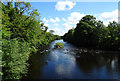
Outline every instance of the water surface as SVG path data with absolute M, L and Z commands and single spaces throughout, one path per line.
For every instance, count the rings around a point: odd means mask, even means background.
M 45 49 L 47 50 L 43 52 L 39 52 L 32 55 L 30 59 L 30 66 L 28 74 L 25 78 L 34 79 L 119 79 L 120 75 L 120 54 L 116 52 L 111 52 L 99 54 L 93 54 L 95 53 L 87 54 L 83 54 L 79 55 L 79 58 L 76 58 L 76 49 L 78 49 L 78 48 L 69 43 L 65 42 L 62 40 L 57 40 L 53 42 Z M 64 44 L 64 48 L 58 49 L 53 49 L 56 42 L 63 42 Z

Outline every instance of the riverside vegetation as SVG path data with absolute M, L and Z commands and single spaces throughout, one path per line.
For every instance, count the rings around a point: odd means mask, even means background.
M 48 44 L 52 41 L 58 39 L 62 38 L 61 37 L 57 35 L 53 35 L 52 32 L 54 31 L 48 32 L 47 31 L 48 27 L 45 26 L 40 19 L 40 15 L 37 11 L 37 9 L 32 9 L 30 3 L 20 2 L 6 2 L 4 5 L 1 1 L 0 4 L 0 11 L 2 14 L 1 16 L 0 14 L 0 18 L 2 18 L 2 48 L 0 48 L 1 49 L 0 52 L 2 52 L 2 59 L 0 62 L 3 65 L 0 65 L 1 68 L 2 66 L 2 72 L 0 72 L 0 73 L 3 77 L 2 78 L 3 80 L 8 79 L 21 79 L 21 77 L 27 73 L 28 65 L 29 65 L 27 62 L 29 58 L 31 52 L 35 52 L 42 47 L 47 45 Z M 119 24 L 114 21 L 109 23 L 108 27 L 104 25 L 102 21 L 97 21 L 96 18 L 90 15 L 86 15 L 80 20 L 75 29 L 71 29 L 62 37 L 64 41 L 66 41 L 78 46 L 85 47 L 91 47 L 96 49 L 115 50 L 120 50 L 120 28 Z M 64 46 L 64 45 L 60 43 L 56 45 L 59 47 Z M 0 42 L 1 44 L 1 40 Z
M 54 35 L 50 32 L 47 32 L 48 27 L 44 26 L 44 24 L 40 19 L 40 15 L 37 11 L 37 9 L 32 9 L 30 3 L 20 2 L 6 2 L 4 5 L 1 1 L 0 3 L 0 6 L 2 15 L 0 15 L 0 16 L 2 19 L 2 66 L 1 64 L 2 70 L 1 74 L 3 80 L 8 79 L 19 79 L 24 75 L 27 73 L 27 69 L 29 64 L 27 62 L 29 58 L 31 52 L 35 52 L 42 47 L 48 44 L 52 41 L 58 39 L 60 39 L 60 36 L 56 35 Z
M 57 48 L 63 48 L 64 46 L 65 45 L 61 42 L 59 42 L 55 44 L 54 47 Z
M 105 26 L 102 21 L 98 20 L 100 21 L 96 20 L 97 19 L 93 16 L 91 15 L 87 15 L 83 17 L 79 22 L 78 24 L 77 22 L 76 28 L 71 29 L 66 33 L 65 33 L 63 37 L 62 37 L 64 41 L 66 41 L 80 47 L 85 47 L 97 49 L 108 50 L 119 50 L 120 52 L 120 25 L 116 22 L 114 21 L 109 23 L 108 26 Z

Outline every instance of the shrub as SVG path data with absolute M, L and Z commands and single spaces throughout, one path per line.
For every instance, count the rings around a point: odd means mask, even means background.
M 65 45 L 61 42 L 59 42 L 55 44 L 54 47 L 57 48 L 63 48 L 64 46 Z
M 19 42 L 15 39 L 9 41 L 7 40 L 1 41 L 3 42 L 2 45 L 3 43 L 2 53 L 3 51 L 2 55 L 2 59 L 3 63 L 2 61 L 3 69 L 3 78 L 6 79 L 19 79 L 23 76 L 22 75 L 27 73 L 27 68 L 25 68 L 29 65 L 26 63 L 29 58 L 30 51 L 29 48 L 29 44 L 25 42 Z

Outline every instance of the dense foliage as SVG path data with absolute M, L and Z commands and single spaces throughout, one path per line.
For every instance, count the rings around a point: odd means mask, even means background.
M 63 48 L 64 46 L 65 45 L 61 42 L 57 42 L 54 46 L 56 48 Z
M 33 50 L 33 52 L 37 51 L 38 48 L 42 48 L 41 47 L 46 45 L 50 42 L 56 39 L 60 39 L 61 38 L 57 35 L 53 35 L 52 33 L 48 32 L 46 32 L 48 28 L 49 27 L 44 26 L 44 24 L 40 19 L 40 15 L 37 11 L 36 9 L 31 9 L 31 7 L 30 3 L 20 2 L 7 2 L 3 4 L 1 1 L 0 3 L 2 6 L 0 7 L 2 11 L 2 31 L 2 60 L 3 76 L 3 80 L 6 79 L 20 79 L 27 71 L 27 65 L 28 67 L 27 60 L 29 59 L 29 55 Z
M 115 21 L 111 22 L 110 22 L 108 26 L 105 26 L 102 21 L 97 21 L 95 17 L 91 15 L 87 15 L 85 16 L 80 20 L 75 29 L 70 29 L 63 37 L 64 41 L 66 41 L 78 46 L 86 47 L 90 47 L 99 49 L 112 50 L 120 50 L 120 26 Z

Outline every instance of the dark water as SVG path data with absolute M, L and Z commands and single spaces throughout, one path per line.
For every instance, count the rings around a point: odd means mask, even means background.
M 111 52 L 99 54 L 93 54 L 95 53 L 87 54 L 81 54 L 77 60 L 75 55 L 76 51 L 74 50 L 78 49 L 74 46 L 68 43 L 63 41 L 64 40 L 57 40 L 53 42 L 52 42 L 47 49 L 47 50 L 42 53 L 43 52 L 39 52 L 37 53 L 32 55 L 30 59 L 30 66 L 28 74 L 25 78 L 34 79 L 120 79 L 120 54 L 116 52 Z M 64 44 L 64 48 L 58 49 L 51 49 L 54 48 L 54 44 L 57 42 L 63 42 Z

